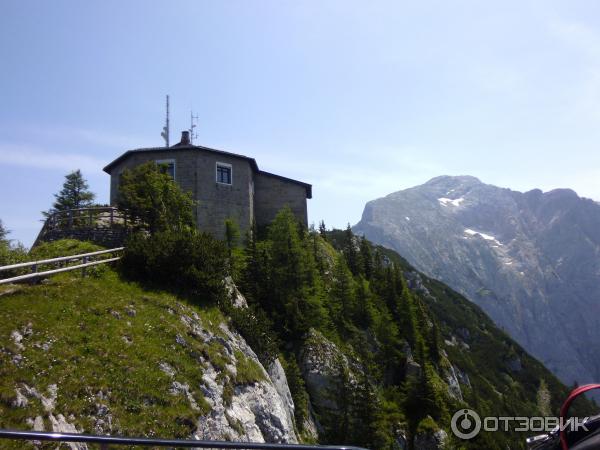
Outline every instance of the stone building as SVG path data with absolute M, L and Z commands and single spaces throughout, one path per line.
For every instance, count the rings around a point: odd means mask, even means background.
M 250 227 L 254 219 L 259 226 L 269 224 L 280 209 L 288 205 L 301 222 L 307 225 L 307 199 L 312 198 L 312 185 L 260 170 L 255 160 L 249 157 L 228 152 L 190 144 L 188 131 L 183 131 L 181 142 L 170 147 L 144 148 L 127 151 L 102 169 L 111 176 L 110 201 L 114 206 L 118 196 L 120 174 L 126 169 L 130 169 L 145 162 L 152 161 L 165 165 L 169 173 L 184 191 L 191 191 L 197 203 L 195 215 L 199 229 L 210 232 L 217 237 L 224 237 L 224 221 L 229 218 L 235 220 L 244 234 Z

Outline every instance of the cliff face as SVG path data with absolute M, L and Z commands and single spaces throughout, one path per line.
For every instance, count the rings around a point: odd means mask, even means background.
M 597 356 L 600 346 L 600 206 L 591 200 L 580 198 L 572 190 L 559 190 L 543 193 L 539 190 L 522 193 L 487 185 L 472 177 L 438 177 L 421 186 L 394 193 L 367 203 L 361 220 L 353 230 L 377 243 L 396 250 L 419 270 L 442 281 L 462 293 L 486 311 L 493 320 L 565 382 L 589 382 L 600 378 L 600 367 Z
M 136 286 L 122 282 L 111 272 L 97 278 L 85 279 L 67 276 L 54 278 L 41 286 L 6 288 L 1 292 L 0 359 L 0 427 L 6 428 L 106 434 L 291 443 L 298 442 L 294 427 L 294 407 L 284 373 L 278 360 L 267 371 L 242 337 L 231 329 L 226 319 L 215 309 L 200 309 L 167 294 L 145 291 Z

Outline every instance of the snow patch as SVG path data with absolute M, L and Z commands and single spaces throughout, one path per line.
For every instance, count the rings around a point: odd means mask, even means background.
M 404 218 L 408 221 L 412 220 L 410 218 L 410 217 L 409 218 L 408 216 Z
M 440 198 L 438 198 L 438 202 L 443 206 L 448 206 L 450 205 L 458 207 L 465 200 L 463 197 L 456 199 L 451 199 L 444 197 Z
M 480 232 L 468 228 L 464 230 L 464 233 L 468 235 L 473 236 L 477 235 L 488 241 L 492 241 L 495 245 L 491 246 L 493 247 L 497 247 L 502 246 L 504 245 L 500 242 L 493 236 Z

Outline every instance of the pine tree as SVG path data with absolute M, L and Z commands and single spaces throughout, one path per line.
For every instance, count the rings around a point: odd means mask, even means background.
M 7 245 L 9 244 L 9 240 L 7 239 L 7 235 L 8 235 L 10 231 L 5 228 L 1 220 L 0 221 L 0 245 Z
M 322 305 L 323 293 L 321 281 L 317 271 L 311 243 L 305 230 L 299 226 L 295 216 L 289 208 L 284 208 L 277 215 L 269 227 L 268 234 L 268 241 L 270 289 L 264 293 L 268 298 L 265 310 L 272 312 L 275 325 L 282 334 L 283 338 L 295 341 L 299 339 L 307 332 L 310 327 L 319 328 L 323 323 L 326 315 Z
M 321 220 L 319 224 L 319 234 L 324 238 L 326 238 L 326 228 L 324 220 Z
M 360 254 L 357 250 L 355 246 L 355 242 L 354 235 L 352 231 L 349 222 L 345 231 L 344 230 L 343 241 L 343 248 L 342 250 L 347 262 L 348 267 L 354 276 L 359 275 L 362 271 L 362 265 L 360 259 Z
M 373 274 L 373 256 L 371 251 L 371 247 L 366 238 L 363 236 L 360 241 L 360 254 L 363 265 L 363 271 L 366 279 L 371 281 Z
M 83 177 L 81 172 L 79 169 L 66 175 L 65 178 L 62 189 L 59 193 L 54 195 L 55 199 L 53 206 L 53 211 L 62 211 L 72 209 L 76 209 L 88 207 L 92 205 L 96 195 L 90 191 L 87 181 Z

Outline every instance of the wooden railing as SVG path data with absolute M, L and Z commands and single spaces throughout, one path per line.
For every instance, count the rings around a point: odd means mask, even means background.
M 119 260 L 122 256 L 114 256 L 109 258 L 93 261 L 89 261 L 101 255 L 111 254 L 115 255 L 120 253 L 124 250 L 124 246 L 112 249 L 104 250 L 82 254 L 28 262 L 21 263 L 0 267 L 0 277 L 2 272 L 11 271 L 18 271 L 21 269 L 31 268 L 30 273 L 13 276 L 8 278 L 0 279 L 0 284 L 13 283 L 35 278 L 43 277 L 69 271 L 81 269 L 84 276 L 88 267 L 109 263 Z M 39 271 L 39 267 L 45 265 L 60 266 L 54 269 Z M 67 266 L 68 263 L 81 260 L 81 264 Z

